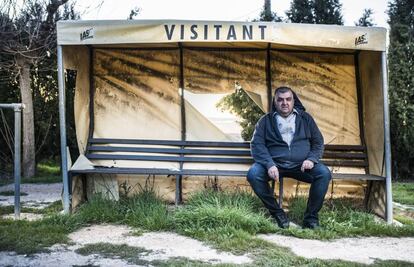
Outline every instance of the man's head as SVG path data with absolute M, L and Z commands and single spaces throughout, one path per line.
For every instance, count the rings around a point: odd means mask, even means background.
M 288 87 L 280 87 L 275 90 L 275 98 L 274 103 L 276 107 L 276 112 L 283 117 L 286 117 L 290 115 L 293 111 L 294 103 L 293 91 Z

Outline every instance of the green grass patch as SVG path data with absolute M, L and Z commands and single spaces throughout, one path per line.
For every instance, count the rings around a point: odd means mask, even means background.
M 410 205 L 414 205 L 414 182 L 394 182 L 392 186 L 394 187 L 392 188 L 393 194 L 393 201 L 403 204 Z
M 360 203 L 347 199 L 334 199 L 326 202 L 319 214 L 320 221 L 322 228 L 316 231 L 303 229 L 297 229 L 291 228 L 283 231 L 284 234 L 296 236 L 301 238 L 322 239 L 330 239 L 343 237 L 366 236 L 390 236 L 394 237 L 407 236 L 414 236 L 414 227 L 411 225 L 406 225 L 401 227 L 389 225 L 384 222 L 376 220 L 375 215 L 365 212 Z M 289 218 L 299 224 L 303 222 L 303 214 L 306 207 L 306 198 L 299 197 L 291 200 L 289 204 Z
M 56 201 L 52 203 L 47 207 L 43 209 L 39 209 L 27 207 L 21 207 L 21 212 L 23 213 L 27 213 L 42 214 L 49 215 L 56 214 L 62 210 L 63 210 L 62 202 L 60 201 Z M 10 214 L 14 213 L 14 208 L 13 204 L 8 206 L 0 206 L 0 216 L 3 215 Z
M 42 220 L 29 222 L 24 220 L 19 221 L 9 220 L 0 220 L 0 251 L 15 251 L 22 254 L 28 254 L 46 250 L 46 248 L 57 243 L 64 243 L 68 242 L 67 234 L 74 230 L 78 225 L 72 216 L 56 216 L 49 217 Z
M 37 164 L 37 171 L 38 175 L 59 175 L 60 173 L 60 163 L 56 161 L 52 161 L 51 160 L 47 161 L 44 161 Z
M 398 221 L 399 222 L 400 222 L 405 225 L 410 225 L 414 226 L 414 219 L 410 217 L 398 214 L 399 215 L 394 215 L 394 219 Z
M 107 243 L 97 243 L 95 244 L 88 244 L 85 246 L 74 251 L 82 255 L 87 255 L 98 254 L 106 258 L 119 259 L 127 260 L 126 261 L 131 264 L 144 265 L 148 265 L 150 261 L 142 260 L 141 257 L 147 255 L 152 251 L 143 248 L 137 247 L 132 247 L 124 244 L 120 245 L 116 245 Z
M 14 213 L 14 206 L 10 205 L 11 206 L 0 206 L 0 216 L 1 216 L 9 214 Z
M 254 235 L 260 233 L 265 233 L 278 231 L 275 224 L 265 216 L 264 211 L 260 208 L 260 204 L 257 199 L 250 194 L 245 192 L 226 192 L 202 191 L 195 194 L 189 198 L 187 205 L 176 210 L 174 214 L 174 224 L 176 231 L 185 235 L 189 236 L 212 243 L 218 248 L 234 252 L 243 252 L 247 247 L 254 246 Z
M 37 172 L 35 177 L 29 178 L 22 177 L 21 179 L 21 183 L 57 183 L 62 182 L 62 178 L 60 176 L 60 166 L 58 162 L 48 160 L 50 161 L 43 161 L 37 164 Z M 14 183 L 14 179 L 0 179 L 0 186 Z
M 123 206 L 125 206 L 125 220 L 128 225 L 145 229 L 150 231 L 154 231 L 167 230 L 172 229 L 172 220 L 170 214 L 168 210 L 168 205 L 162 200 L 152 191 L 144 190 L 139 194 L 132 197 L 123 199 L 120 203 Z
M 12 190 L 7 190 L 9 191 L 1 191 L 0 194 L 2 196 L 14 196 L 15 194 L 16 193 Z M 20 192 L 20 196 L 27 196 L 28 194 L 24 192 Z

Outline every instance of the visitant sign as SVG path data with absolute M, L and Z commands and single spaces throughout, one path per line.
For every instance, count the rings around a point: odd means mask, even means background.
M 332 25 L 323 25 L 267 22 L 230 22 L 204 21 L 156 20 L 118 20 L 114 21 L 107 20 L 103 21 L 58 21 L 58 45 L 90 45 L 97 44 L 101 45 L 143 44 L 164 44 L 169 47 L 173 43 L 218 43 L 222 46 L 240 46 L 235 43 L 257 43 L 256 47 L 265 47 L 268 43 L 279 45 L 351 49 L 385 51 L 386 29 L 375 27 L 356 27 Z

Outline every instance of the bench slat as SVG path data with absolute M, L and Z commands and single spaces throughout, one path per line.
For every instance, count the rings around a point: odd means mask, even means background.
M 177 154 L 183 154 L 206 155 L 227 155 L 246 156 L 250 156 L 250 150 L 226 150 L 204 149 L 192 149 L 170 148 L 164 148 L 142 147 L 133 147 L 111 146 L 90 146 L 88 151 L 111 152 L 131 152 L 154 153 Z M 331 152 L 325 151 L 322 158 L 333 159 L 337 158 L 352 159 L 365 159 L 366 155 L 362 153 L 351 153 Z
M 324 147 L 326 152 L 327 151 L 356 151 L 365 152 L 365 150 L 364 146 L 360 145 L 333 145 L 327 144 Z
M 207 155 L 225 155 L 246 156 L 250 156 L 250 150 L 225 150 L 203 149 L 191 149 L 169 148 L 164 148 L 142 147 L 130 147 L 108 146 L 90 146 L 88 151 L 111 152 L 131 152 L 154 153 L 177 154 L 184 154 Z
M 225 158 L 203 157 L 194 157 L 172 156 L 167 156 L 135 155 L 108 154 L 87 154 L 86 157 L 90 159 L 114 160 L 130 160 L 153 161 L 157 161 L 180 162 L 188 162 L 211 163 L 225 163 L 246 164 L 251 164 L 254 162 L 252 158 Z
M 86 157 L 90 159 L 113 160 L 130 160 L 153 161 L 181 162 L 188 162 L 211 163 L 223 163 L 246 164 L 251 164 L 255 161 L 251 158 L 227 158 L 205 157 L 195 157 L 173 156 L 163 156 L 141 155 L 133 155 L 111 154 L 87 154 Z M 328 166 L 349 167 L 363 167 L 367 166 L 367 162 L 365 161 L 337 160 L 320 160 Z
M 119 139 L 97 138 L 93 138 L 88 140 L 88 144 L 128 144 L 155 145 L 178 146 L 187 146 L 210 147 L 231 147 L 250 148 L 250 142 L 230 142 L 214 141 L 216 142 L 210 141 L 190 141 L 168 140 L 164 140 L 130 139 Z
M 362 153 L 349 153 L 333 152 L 329 152 L 325 151 L 323 155 L 323 158 L 328 159 L 365 159 L 366 157 L 366 155 Z
M 343 160 L 328 160 L 322 159 L 321 162 L 328 166 L 333 167 L 364 167 L 368 166 L 368 162 L 364 160 L 365 161 L 361 161 Z

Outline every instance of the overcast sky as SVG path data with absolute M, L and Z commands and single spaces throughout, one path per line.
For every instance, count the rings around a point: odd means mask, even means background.
M 135 19 L 168 19 L 203 20 L 245 21 L 248 21 L 258 17 L 265 0 L 203 0 L 132 0 L 78 0 L 76 5 L 81 13 L 84 12 L 81 19 L 126 19 L 132 8 L 137 7 L 141 9 L 140 13 Z M 352 26 L 361 16 L 364 8 L 371 8 L 374 12 L 373 16 L 376 26 L 384 27 L 388 27 L 386 11 L 388 1 L 382 0 L 342 0 L 342 11 L 344 18 L 345 25 Z M 289 8 L 291 0 L 271 0 L 272 10 L 280 16 L 285 17 L 285 11 Z

